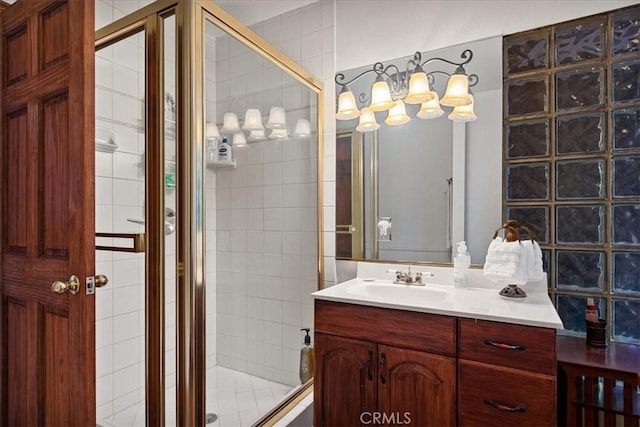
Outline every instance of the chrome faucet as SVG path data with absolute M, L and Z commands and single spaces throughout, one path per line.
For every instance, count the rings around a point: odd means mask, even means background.
M 394 274 L 395 276 L 394 284 L 400 284 L 420 286 L 424 286 L 423 277 L 432 277 L 435 275 L 430 272 L 416 272 L 412 275 L 411 271 L 411 267 L 408 267 L 408 271 L 404 272 L 400 270 L 387 270 L 387 274 Z

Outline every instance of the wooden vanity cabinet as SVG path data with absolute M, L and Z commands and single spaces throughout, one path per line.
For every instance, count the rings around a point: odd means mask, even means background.
M 359 305 L 315 300 L 315 335 L 314 426 L 390 425 L 441 426 L 556 426 L 556 330 L 552 329 Z M 375 422 L 372 418 L 376 413 L 387 418 Z
M 316 310 L 314 398 L 314 426 L 334 426 L 383 424 L 425 426 L 450 426 L 455 424 L 455 391 L 456 379 L 455 344 L 455 318 L 428 314 L 322 301 L 316 301 Z
M 459 319 L 458 340 L 458 421 L 460 426 L 496 426 L 517 425 L 521 427 L 530 426 L 556 426 L 556 356 L 555 351 L 556 333 L 555 329 L 551 329 L 469 319 Z

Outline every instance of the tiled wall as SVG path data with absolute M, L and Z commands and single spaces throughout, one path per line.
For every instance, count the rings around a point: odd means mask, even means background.
M 215 212 L 217 290 L 216 297 L 216 338 L 217 362 L 222 365 L 292 385 L 298 384 L 298 361 L 302 338 L 301 327 L 313 327 L 313 306 L 309 294 L 317 289 L 317 148 L 314 134 L 310 140 L 268 141 L 250 144 L 246 149 L 233 149 L 238 164 L 236 169 L 208 169 L 208 176 L 216 174 L 215 202 L 207 198 L 208 229 L 215 221 L 209 217 Z M 260 108 L 266 120 L 270 106 L 283 105 L 287 111 L 287 121 L 291 135 L 297 117 L 309 118 L 315 127 L 315 95 L 236 42 L 225 36 L 216 39 L 216 89 L 209 99 L 207 117 L 221 124 L 224 111 L 235 111 L 241 118 L 246 108 Z M 301 8 L 252 26 L 255 32 L 327 84 L 332 84 L 333 68 L 333 2 L 322 2 Z M 333 120 L 325 129 L 325 152 L 331 155 L 323 158 L 333 180 Z M 330 195 L 327 201 L 332 205 L 334 197 Z M 207 305 L 207 316 L 214 307 Z M 207 252 L 213 245 L 207 240 Z M 215 114 L 210 114 L 215 103 Z M 333 243 L 328 254 L 333 254 Z

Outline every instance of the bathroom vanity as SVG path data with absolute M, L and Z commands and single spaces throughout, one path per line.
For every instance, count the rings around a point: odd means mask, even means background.
M 427 269 L 435 275 L 423 286 L 396 284 L 384 272 L 388 265 L 358 265 L 358 277 L 315 293 L 315 337 L 316 359 L 314 386 L 314 424 L 318 426 L 382 424 L 426 426 L 485 426 L 496 425 L 543 426 L 556 424 L 556 364 L 555 345 L 556 331 L 562 324 L 547 295 L 545 281 L 526 286 L 529 297 L 513 301 L 498 295 L 499 286 L 485 282 L 480 270 L 471 270 L 471 287 L 453 289 L 451 268 L 436 267 Z M 394 264 L 393 269 L 405 268 Z

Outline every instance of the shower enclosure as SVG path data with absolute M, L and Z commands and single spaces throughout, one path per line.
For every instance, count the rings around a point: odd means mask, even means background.
M 112 22 L 99 17 L 112 4 L 111 20 L 119 14 L 117 0 L 97 8 L 97 21 L 106 24 L 96 32 L 96 231 L 101 237 L 97 244 L 105 249 L 96 252 L 96 268 L 110 277 L 110 286 L 96 291 L 96 331 L 97 423 L 104 425 L 203 425 L 207 413 L 221 425 L 250 425 L 295 391 L 303 390 L 298 377 L 298 357 L 303 335 L 299 329 L 313 325 L 313 308 L 310 296 L 321 280 L 319 190 L 322 117 L 321 82 L 210 1 L 158 0 Z M 215 148 L 225 136 L 231 145 L 232 159 L 219 160 Z M 244 114 L 253 109 L 265 129 Z M 226 122 L 234 114 L 239 128 Z M 137 249 L 127 244 L 132 241 L 145 243 Z

